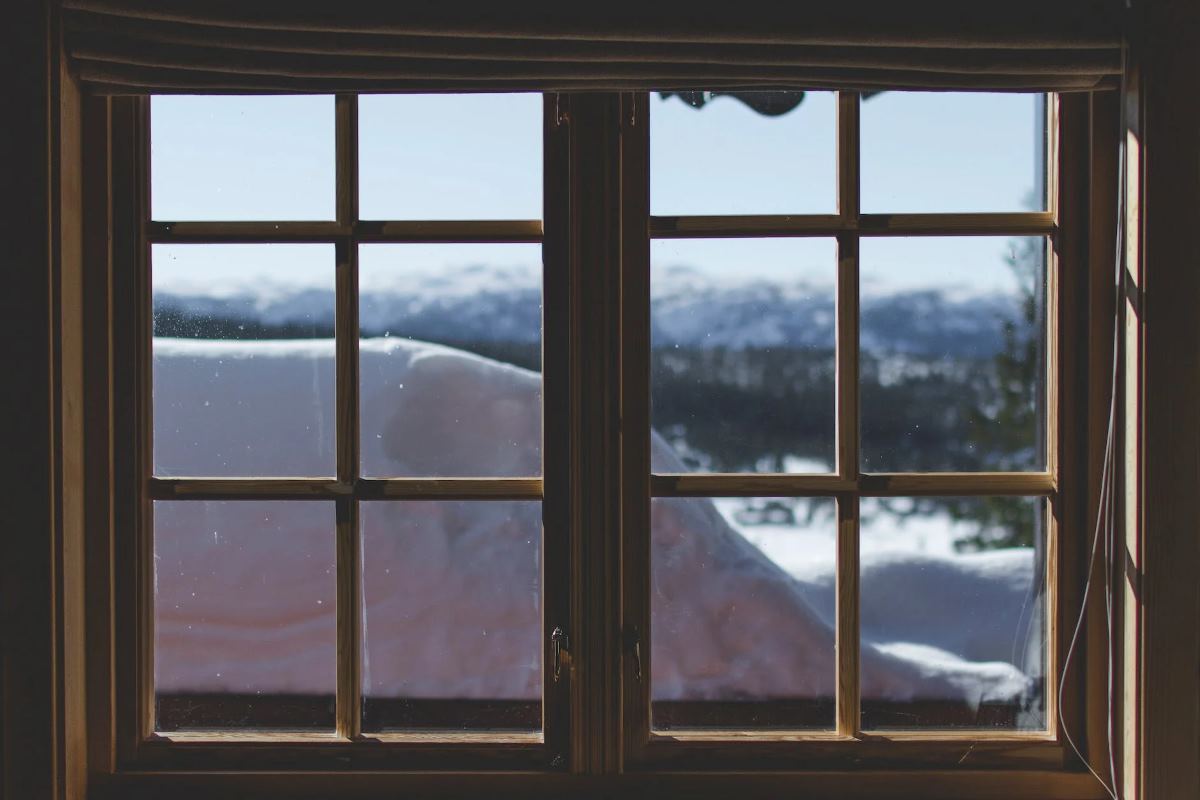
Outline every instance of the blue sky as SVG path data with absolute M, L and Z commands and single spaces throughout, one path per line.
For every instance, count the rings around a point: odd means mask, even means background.
M 332 97 L 179 97 L 155 97 L 152 106 L 152 215 L 162 220 L 331 219 L 334 213 L 334 102 Z M 363 218 L 422 219 L 537 218 L 541 207 L 541 96 L 529 95 L 368 96 L 360 99 L 360 212 Z M 888 92 L 866 100 L 862 107 L 862 207 L 866 212 L 1009 211 L 1028 209 L 1041 170 L 1039 97 L 1027 95 Z M 833 213 L 836 209 L 836 97 L 831 93 L 809 93 L 797 109 L 780 117 L 763 117 L 732 98 L 715 98 L 698 111 L 677 98 L 651 97 L 651 210 L 657 214 Z M 1015 284 L 1003 260 L 1007 239 L 962 237 L 952 240 L 869 241 L 863 245 L 864 293 L 933 287 L 978 291 L 1010 290 Z M 764 240 L 714 240 L 656 244 L 651 254 L 656 267 L 688 265 L 717 280 L 832 280 L 835 257 L 828 241 Z M 254 281 L 264 277 L 324 285 L 333 265 L 329 247 L 158 247 L 155 261 L 173 264 L 155 275 L 158 287 Z M 443 246 L 407 249 L 422 272 L 489 258 L 488 248 Z

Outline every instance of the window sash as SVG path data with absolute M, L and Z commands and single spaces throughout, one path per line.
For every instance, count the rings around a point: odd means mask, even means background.
M 623 761 L 630 768 L 715 769 L 954 767 L 968 750 L 974 768 L 1057 770 L 1065 761 L 1064 745 L 1057 733 L 923 732 L 854 737 L 848 709 L 855 707 L 857 686 L 839 680 L 839 728 L 833 735 L 652 735 L 649 730 L 649 681 L 635 677 L 650 674 L 648 638 L 637 665 L 629 644 L 649 635 L 649 499 L 653 496 L 820 494 L 849 499 L 877 495 L 1008 493 L 1051 497 L 1051 541 L 1057 548 L 1059 519 L 1074 520 L 1068 487 L 1082 488 L 1074 467 L 1058 465 L 1059 444 L 1076 435 L 1053 424 L 1059 407 L 1078 398 L 1053 352 L 1048 387 L 1048 470 L 1042 473 L 951 475 L 861 475 L 846 468 L 857 402 L 844 381 L 853 355 L 844 334 L 858 264 L 839 257 L 838 472 L 830 476 L 716 475 L 650 475 L 648 455 L 649 240 L 688 235 L 832 235 L 849 243 L 861 236 L 930 234 L 1043 234 L 1054 238 L 1056 259 L 1048 263 L 1050 323 L 1081 310 L 1062 302 L 1059 287 L 1076 229 L 1086 230 L 1086 210 L 1075 205 L 1027 214 L 849 215 L 851 165 L 839 170 L 840 213 L 807 217 L 653 217 L 649 216 L 647 94 L 547 96 L 545 121 L 544 438 L 547 462 L 541 479 L 360 479 L 342 469 L 358 461 L 339 444 L 337 479 L 330 481 L 183 480 L 150 478 L 148 438 L 149 288 L 142 277 L 150 243 L 164 241 L 336 241 L 339 246 L 338 312 L 351 292 L 349 257 L 361 241 L 537 241 L 532 222 L 431 223 L 354 221 L 341 176 L 351 163 L 345 143 L 355 139 L 344 98 L 338 98 L 338 220 L 333 223 L 169 223 L 121 220 L 122 207 L 148 208 L 146 100 L 113 100 L 115 137 L 114 164 L 133 168 L 113 178 L 117 251 L 135 255 L 127 272 L 114 277 L 118 395 L 131 401 L 120 409 L 117 431 L 132 435 L 135 469 L 118 454 L 117 467 L 119 525 L 116 552 L 116 660 L 137 668 L 117 671 L 116 730 L 120 765 L 155 770 L 293 767 L 301 756 L 312 768 L 388 770 L 610 770 Z M 128 623 L 149 613 L 150 586 L 129 567 L 148 555 L 148 510 L 151 499 L 184 496 L 196 490 L 211 498 L 329 496 L 342 510 L 370 497 L 543 497 L 544 506 L 545 620 L 566 619 L 573 638 L 566 681 L 543 694 L 545 744 L 469 734 L 451 742 L 441 735 L 371 742 L 260 736 L 153 736 L 148 629 Z M 1057 601 L 1082 586 L 1078 567 L 1051 550 L 1050 629 L 1076 612 Z M 853 583 L 842 581 L 843 608 L 838 625 L 840 669 L 844 675 L 858 661 Z M 857 576 L 857 528 L 852 504 L 839 508 L 839 574 Z M 1069 682 L 1064 713 L 1079 730 L 1081 676 Z M 618 409 L 583 390 L 597 383 L 623 386 Z M 353 521 L 339 513 L 339 563 L 347 554 Z M 339 708 L 347 707 L 362 690 L 339 676 Z M 1052 634 L 1046 674 L 1054 675 L 1063 643 Z M 121 345 L 140 341 L 140 356 L 127 364 Z M 338 355 L 358 345 L 338 327 Z M 611 304 L 595 303 L 596 291 L 612 293 L 618 284 L 622 291 Z M 1050 170 L 1051 200 L 1072 195 L 1056 189 L 1057 165 Z M 353 731 L 354 722 L 339 711 L 339 735 Z M 352 642 L 339 614 L 339 651 Z M 1072 97 L 1072 130 L 1079 134 L 1080 106 Z M 839 150 L 847 152 L 849 132 L 839 122 Z M 1078 164 L 1062 177 L 1078 190 Z M 1052 352 L 1066 327 L 1058 324 L 1049 340 Z M 1064 555 L 1075 556 L 1081 543 L 1066 539 Z M 544 641 L 545 677 L 552 657 Z M 1055 165 L 1058 140 L 1047 151 Z M 1088 698 L 1100 688 L 1087 680 Z M 1081 134 L 1070 145 L 1087 145 Z
M 1046 211 L 1023 213 L 860 214 L 859 95 L 841 91 L 838 102 L 838 210 L 837 214 L 782 216 L 653 216 L 649 214 L 649 124 L 627 136 L 623 320 L 629 335 L 623 345 L 627 368 L 622 377 L 624 413 L 633 434 L 627 437 L 624 464 L 627 478 L 625 498 L 623 628 L 639 652 L 625 666 L 625 762 L 647 768 L 764 769 L 813 765 L 848 767 L 897 759 L 907 764 L 954 765 L 970 742 L 972 760 L 1002 766 L 1062 763 L 1065 747 L 1058 724 L 1056 680 L 1046 680 L 1046 731 L 922 730 L 873 730 L 865 736 L 860 727 L 859 652 L 859 500 L 864 497 L 901 497 L 919 495 L 1005 495 L 1047 498 L 1046 554 L 1042 566 L 1047 587 L 1046 676 L 1057 676 L 1063 648 L 1059 631 L 1068 630 L 1059 598 L 1070 595 L 1072 576 L 1059 566 L 1063 516 L 1061 484 L 1059 411 L 1070 392 L 1058 390 L 1066 374 L 1059 359 L 1062 258 L 1058 175 L 1062 166 L 1059 153 L 1060 97 L 1048 95 L 1046 135 Z M 1014 473 L 864 473 L 859 470 L 859 242 L 863 237 L 981 235 L 1043 235 L 1047 241 L 1046 266 L 1045 471 Z M 836 469 L 827 475 L 653 473 L 650 468 L 649 245 L 654 238 L 755 238 L 765 236 L 836 236 L 838 245 L 836 304 Z M 650 499 L 658 497 L 719 497 L 723 496 L 829 496 L 837 501 L 836 617 L 837 691 L 836 727 L 833 731 L 743 729 L 739 728 L 654 731 L 651 726 Z M 649 120 L 648 95 L 639 95 L 635 118 Z
M 563 528 L 565 504 L 560 483 L 552 478 L 363 478 L 360 471 L 358 344 L 358 245 L 367 242 L 534 242 L 543 244 L 543 293 L 545 309 L 565 307 L 560 230 L 565 219 L 562 175 L 566 174 L 562 132 L 551 97 L 543 99 L 544 220 L 366 221 L 358 219 L 357 97 L 339 94 L 336 99 L 336 219 L 331 222 L 175 222 L 152 220 L 149 214 L 149 100 L 129 100 L 130 171 L 120 185 L 129 195 L 117 200 L 136 209 L 125 233 L 131 249 L 125 279 L 134 287 L 130 304 L 118 307 L 118 322 L 137 344 L 138 357 L 118 379 L 130 389 L 135 403 L 123 422 L 137 444 L 130 468 L 133 475 L 131 563 L 117 562 L 129 591 L 117 591 L 118 620 L 135 621 L 118 626 L 119 647 L 136 652 L 134 673 L 120 684 L 118 709 L 137 709 L 117 720 L 122 761 L 164 768 L 216 765 L 235 759 L 267 767 L 281 754 L 301 746 L 313 764 L 343 765 L 347 758 L 369 768 L 458 768 L 485 763 L 508 769 L 556 769 L 562 766 L 570 711 L 564 699 L 569 681 L 553 680 L 552 647 L 543 635 L 542 730 L 537 732 L 442 731 L 362 733 L 361 503 L 377 500 L 541 500 L 544 532 Z M 297 241 L 335 244 L 336 475 L 331 479 L 255 477 L 235 478 L 161 478 L 153 474 L 152 446 L 150 246 L 160 243 L 272 243 Z M 331 500 L 336 506 L 337 664 L 336 730 L 331 733 L 252 731 L 154 732 L 153 640 L 152 505 L 155 500 L 224 500 Z M 545 534 L 542 543 L 543 629 L 566 624 L 566 551 L 562 537 Z M 543 326 L 543 397 L 560 396 L 563 377 L 563 314 L 548 311 Z M 542 475 L 564 474 L 568 438 L 547 433 L 561 427 L 558 407 L 544 403 Z

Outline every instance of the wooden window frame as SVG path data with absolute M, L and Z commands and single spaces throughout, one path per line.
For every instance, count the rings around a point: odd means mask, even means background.
M 651 494 L 814 494 L 838 496 L 997 492 L 1051 496 L 1057 523 L 1086 531 L 1090 477 L 1088 441 L 1100 404 L 1093 367 L 1104 362 L 1095 336 L 1050 357 L 1059 394 L 1047 407 L 1057 444 L 1047 472 L 1013 476 L 864 476 L 844 471 L 857 398 L 844 390 L 853 352 L 842 344 L 857 316 L 847 283 L 839 293 L 839 473 L 829 476 L 650 476 L 648 456 L 648 246 L 652 235 L 834 235 L 842 242 L 859 235 L 1034 234 L 1054 237 L 1047 316 L 1057 315 L 1057 341 L 1103 328 L 1103 296 L 1090 281 L 1106 266 L 1101 252 L 1090 251 L 1110 188 L 1090 179 L 1116 160 L 1115 148 L 1092 147 L 1103 94 L 1060 96 L 1050 210 L 1031 214 L 859 215 L 843 168 L 838 215 L 800 218 L 650 218 L 648 203 L 648 105 L 645 93 L 579 93 L 545 97 L 544 146 L 547 158 L 543 247 L 546 328 L 568 332 L 564 340 L 544 335 L 545 407 L 561 403 L 562 415 L 546 414 L 544 481 L 353 480 L 351 446 L 339 448 L 336 480 L 276 482 L 147 480 L 148 399 L 149 289 L 145 276 L 150 241 L 334 241 L 338 246 L 337 311 L 353 314 L 353 244 L 362 241 L 537 241 L 536 232 L 523 223 L 352 223 L 354 200 L 341 191 L 334 223 L 255 223 L 146 225 L 146 99 L 87 100 L 84 124 L 84 159 L 105 178 L 86 187 L 85 205 L 106 220 L 104 259 L 96 233 L 92 258 L 108 267 L 87 302 L 89 397 L 107 407 L 107 453 L 88 469 L 111 486 L 111 504 L 88 511 L 111 535 L 88 543 L 88 649 L 102 658 L 88 673 L 89 765 L 102 797 L 206 796 L 251 790 L 260 796 L 378 796 L 391 791 L 537 796 L 598 790 L 773 796 L 784 790 L 844 796 L 1101 797 L 1104 792 L 1067 748 L 1054 722 L 1048 734 L 914 733 L 859 736 L 850 718 L 857 681 L 839 682 L 838 730 L 830 735 L 650 736 L 647 680 L 641 683 L 628 645 L 631 631 L 648 631 L 648 507 Z M 547 535 L 545 620 L 565 618 L 572 639 L 563 681 L 545 693 L 545 742 L 498 741 L 493 737 L 354 737 L 353 721 L 339 712 L 338 739 L 149 735 L 148 646 L 128 622 L 148 613 L 148 586 L 127 572 L 144 555 L 147 506 L 152 498 L 176 498 L 198 488 L 213 498 L 326 496 L 340 504 L 373 497 L 543 497 Z M 1091 635 L 1059 705 L 1093 767 L 1103 769 L 1104 652 Z M 1048 567 L 1060 598 L 1077 597 L 1083 585 L 1086 549 L 1082 536 L 1069 535 Z M 839 661 L 847 670 L 857 662 L 857 620 L 841 599 Z M 352 169 L 353 116 L 338 98 L 338 170 Z M 839 513 L 839 560 L 846 566 L 858 562 L 852 518 Z M 1056 604 L 1050 625 L 1066 631 L 1079 608 L 1065 602 Z M 339 709 L 360 692 L 354 677 L 339 669 Z M 356 640 L 339 613 L 339 665 Z M 338 548 L 353 548 L 345 513 L 339 515 Z M 846 153 L 857 125 L 840 125 L 839 150 Z M 839 282 L 857 277 L 853 259 L 840 259 Z M 338 335 L 338 355 L 353 354 L 358 338 Z M 1046 674 L 1060 663 L 1065 643 L 1058 635 Z M 355 378 L 349 367 L 338 367 L 339 388 Z M 839 102 L 842 115 L 857 115 L 857 103 Z
M 649 482 L 628 486 L 625 576 L 625 605 L 627 631 L 651 631 L 649 572 L 642 566 L 651 560 L 649 499 L 663 497 L 829 497 L 837 502 L 836 654 L 837 662 L 836 729 L 829 731 L 712 729 L 653 731 L 650 724 L 650 681 L 637 681 L 637 674 L 648 674 L 652 647 L 642 647 L 640 672 L 626 677 L 626 763 L 704 768 L 792 768 L 806 764 L 904 763 L 909 766 L 947 767 L 968 756 L 982 766 L 1033 767 L 1064 763 L 1067 756 L 1058 728 L 1056 680 L 1064 648 L 1047 647 L 1046 731 L 960 730 L 862 730 L 860 726 L 858 596 L 860 498 L 872 497 L 945 496 L 1023 496 L 1044 498 L 1047 518 L 1043 577 L 1046 587 L 1046 642 L 1058 645 L 1076 613 L 1059 601 L 1071 589 L 1058 568 L 1061 528 L 1075 528 L 1066 518 L 1060 486 L 1071 483 L 1074 463 L 1060 463 L 1060 418 L 1079 398 L 1059 389 L 1071 383 L 1059 357 L 1063 308 L 1060 210 L 1059 95 L 1047 95 L 1044 150 L 1046 177 L 1045 212 L 868 214 L 860 213 L 860 94 L 838 92 L 837 214 L 779 216 L 652 216 L 629 244 L 625 260 L 625 322 L 632 333 L 623 345 L 631 366 L 623 376 L 625 410 L 638 435 L 628 437 L 625 457 L 628 476 L 646 475 Z M 838 248 L 836 299 L 836 466 L 831 474 L 655 474 L 650 470 L 649 401 L 650 241 L 668 239 L 753 238 L 762 237 L 836 237 Z M 952 473 L 862 473 L 859 468 L 859 243 L 863 237 L 937 236 L 1044 236 L 1046 333 L 1044 471 Z M 638 162 L 628 180 L 638 194 L 639 216 L 648 204 L 648 126 L 644 126 L 630 148 Z M 638 115 L 649 113 L 642 95 Z

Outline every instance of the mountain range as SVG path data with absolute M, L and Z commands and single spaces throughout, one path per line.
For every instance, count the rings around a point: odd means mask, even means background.
M 762 279 L 716 281 L 692 271 L 673 270 L 652 286 L 652 335 L 655 347 L 797 348 L 832 349 L 836 324 L 833 287 Z M 409 274 L 391 283 L 365 282 L 360 292 L 360 327 L 365 336 L 395 336 L 430 341 L 487 341 L 535 344 L 540 337 L 541 289 L 533 270 L 471 266 L 434 275 Z M 1023 326 L 1019 298 L 1007 294 L 911 289 L 865 295 L 861 302 L 861 348 L 868 353 L 940 357 L 990 357 L 1004 347 L 1003 329 L 1007 323 Z M 156 334 L 194 336 L 202 323 L 251 324 L 259 333 L 253 338 L 290 338 L 331 335 L 335 300 L 332 288 L 288 288 L 268 280 L 218 288 L 155 287 Z M 169 317 L 178 328 L 159 329 Z M 286 328 L 287 334 L 271 333 Z

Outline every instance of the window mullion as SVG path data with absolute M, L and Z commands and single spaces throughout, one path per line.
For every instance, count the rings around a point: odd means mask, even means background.
M 621 201 L 622 205 L 621 387 L 622 443 L 622 613 L 624 664 L 622 674 L 624 705 L 622 753 L 627 762 L 639 760 L 650 735 L 651 682 L 650 611 L 651 564 L 651 467 L 650 378 L 649 93 L 630 94 L 623 116 Z
M 570 145 L 565 103 L 557 94 L 545 94 L 543 112 L 543 220 L 542 259 L 543 263 L 542 360 L 542 474 L 541 489 L 543 524 L 541 573 L 543 600 L 542 636 L 543 732 L 548 766 L 561 769 L 571 767 L 573 709 L 571 687 L 575 682 L 569 664 L 555 681 L 553 665 L 554 651 L 550 633 L 559 626 L 572 634 L 572 545 L 571 462 L 573 429 L 570 408 L 571 387 L 569 371 L 572 358 L 570 332 L 572 279 L 570 272 Z M 575 658 L 568 646 L 567 658 Z
M 860 480 L 859 465 L 859 236 L 856 223 L 853 229 L 838 235 L 837 319 L 836 350 L 838 473 L 840 478 L 857 486 Z M 843 736 L 858 736 L 860 726 L 859 547 L 859 500 L 856 493 L 839 496 L 837 503 L 838 516 L 836 570 L 837 732 Z M 839 97 L 838 126 L 838 208 L 843 221 L 857 223 L 860 211 L 860 159 L 859 95 L 853 92 L 840 92 Z
M 344 738 L 356 739 L 361 733 L 361 621 L 362 617 L 361 566 L 358 499 L 350 496 L 336 500 L 337 524 L 336 530 L 337 734 Z M 348 234 L 337 238 L 335 301 L 337 458 L 336 477 L 341 486 L 353 486 L 359 474 L 358 263 L 357 243 Z M 336 102 L 336 190 L 338 223 L 342 230 L 352 229 L 357 216 L 357 97 L 338 96 Z
M 570 140 L 570 234 L 569 407 L 571 435 L 570 476 L 572 625 L 569 629 L 573 716 L 570 766 L 573 771 L 588 774 L 614 773 L 620 765 L 619 732 L 621 717 L 620 646 L 621 416 L 620 400 L 613 388 L 620 385 L 620 271 L 622 248 L 620 205 L 622 95 L 615 93 L 581 93 L 570 96 L 568 127 Z

